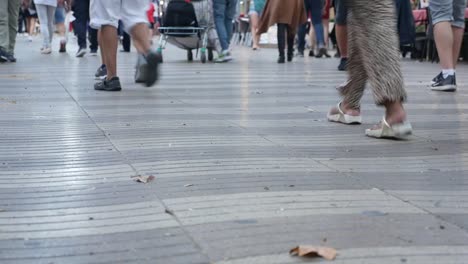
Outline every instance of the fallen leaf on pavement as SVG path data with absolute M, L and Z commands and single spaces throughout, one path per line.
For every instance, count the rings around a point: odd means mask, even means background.
M 302 257 L 322 257 L 327 260 L 334 260 L 336 257 L 337 253 L 336 249 L 332 248 L 324 247 L 320 247 L 308 245 L 300 245 L 290 250 L 290 255 L 292 255 Z
M 156 178 L 153 176 L 134 176 L 132 177 L 136 182 L 147 183 L 148 183 L 154 180 Z

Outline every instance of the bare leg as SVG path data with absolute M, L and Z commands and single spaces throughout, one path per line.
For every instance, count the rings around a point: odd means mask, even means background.
M 322 22 L 324 30 L 324 37 L 325 45 L 328 49 L 329 41 L 329 19 L 322 19 Z
M 148 40 L 148 33 L 149 29 L 146 23 L 139 23 L 134 26 L 131 30 L 131 35 L 134 41 L 134 45 L 138 52 L 142 54 L 147 55 L 149 52 L 151 48 L 150 42 Z
M 309 32 L 310 49 L 311 51 L 315 51 L 315 49 L 317 45 L 316 40 L 316 36 L 315 31 L 313 26 L 311 26 Z
M 66 28 L 65 29 L 65 24 L 63 23 L 60 23 L 56 24 L 56 27 L 58 31 L 59 35 L 61 39 L 61 40 L 65 38 Z
M 442 69 L 454 69 L 454 55 L 452 50 L 454 46 L 454 37 L 452 31 L 451 22 L 439 22 L 434 27 L 434 32 L 437 49 L 439 56 Z
M 253 38 L 253 49 L 258 49 L 259 47 L 259 37 L 256 33 L 258 26 L 258 24 L 259 18 L 257 13 L 252 13 L 250 16 L 251 27 L 251 31 Z
M 460 50 L 462 45 L 464 33 L 464 28 L 452 27 L 453 37 L 453 62 L 454 68 L 456 68 L 458 61 L 459 56 L 460 54 Z
M 348 33 L 347 26 L 345 25 L 338 25 L 337 23 L 336 28 L 336 36 L 338 45 L 341 55 L 342 58 L 347 58 L 348 56 L 348 39 L 347 35 Z
M 117 28 L 112 26 L 106 25 L 101 27 L 100 34 L 100 40 L 101 52 L 104 64 L 106 65 L 107 71 L 107 78 L 108 80 L 117 75 L 116 62 L 117 64 L 117 53 L 118 43 L 117 32 Z

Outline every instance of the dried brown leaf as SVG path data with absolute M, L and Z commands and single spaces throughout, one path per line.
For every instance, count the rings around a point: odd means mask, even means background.
M 137 182 L 146 183 L 148 183 L 154 180 L 155 178 L 155 177 L 151 175 L 152 176 L 135 176 L 131 177 Z
M 327 260 L 334 260 L 336 257 L 337 253 L 336 249 L 327 247 L 314 246 L 310 245 L 300 245 L 290 250 L 290 254 L 295 256 L 304 257 L 321 257 Z

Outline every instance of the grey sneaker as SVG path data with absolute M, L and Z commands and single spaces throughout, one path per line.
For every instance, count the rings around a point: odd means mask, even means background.
M 102 64 L 97 70 L 95 74 L 96 80 L 104 80 L 107 76 L 107 69 L 105 64 Z
M 107 79 L 97 83 L 95 83 L 94 88 L 95 90 L 106 91 L 119 91 L 122 89 L 121 86 L 119 78 L 116 76 L 108 80 Z
M 454 75 L 450 75 L 446 77 L 448 78 L 443 78 L 443 75 L 436 83 L 432 84 L 432 85 L 431 89 L 434 91 L 438 91 L 453 92 L 457 90 L 456 80 L 456 76 Z
M 431 80 L 431 85 L 432 85 L 438 82 L 442 79 L 443 79 L 443 73 L 441 72 Z
M 159 76 L 158 67 L 161 60 L 161 57 L 159 53 L 152 51 L 147 55 L 142 57 L 140 56 L 138 60 L 136 80 L 134 81 L 145 83 L 146 86 L 149 87 L 155 84 Z

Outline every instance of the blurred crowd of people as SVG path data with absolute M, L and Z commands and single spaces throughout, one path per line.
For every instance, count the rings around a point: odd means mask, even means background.
M 464 34 L 466 0 L 378 0 L 248 0 L 247 4 L 253 38 L 252 43 L 253 50 L 259 50 L 260 35 L 268 31 L 272 25 L 277 25 L 278 63 L 291 62 L 295 56 L 303 57 L 306 49 L 306 35 L 309 35 L 309 57 L 329 57 L 329 30 L 330 8 L 334 9 L 334 36 L 337 48 L 336 56 L 341 58 L 338 67 L 340 71 L 348 70 L 349 76 L 348 81 L 338 87 L 342 100 L 328 114 L 329 121 L 347 124 L 361 123 L 360 101 L 367 83 L 370 82 L 376 104 L 385 107 L 386 112 L 381 124 L 365 131 L 368 136 L 380 138 L 403 138 L 412 133 L 412 128 L 407 119 L 403 105 L 407 96 L 404 88 L 400 64 L 399 41 L 398 34 L 396 9 L 427 5 L 431 16 L 435 40 L 442 68 L 441 72 L 432 80 L 432 89 L 438 91 L 453 91 L 457 89 L 455 71 Z M 124 51 L 130 51 L 131 38 L 138 53 L 136 81 L 151 87 L 158 78 L 158 65 L 162 60 L 161 54 L 152 49 L 152 36 L 160 22 L 161 7 L 158 0 L 1 0 L 0 5 L 0 62 L 15 62 L 14 51 L 17 32 L 26 32 L 30 40 L 36 33 L 36 20 L 39 20 L 42 41 L 41 54 L 51 54 L 53 49 L 51 45 L 55 29 L 60 39 L 59 52 L 66 52 L 68 24 L 71 20 L 79 49 L 75 57 L 83 57 L 88 51 L 87 42 L 90 55 L 97 55 L 99 48 L 102 62 L 95 75 L 99 80 L 94 86 L 95 90 L 118 91 L 122 89 L 117 72 L 117 59 L 118 35 L 122 35 Z M 231 42 L 233 31 L 233 25 L 238 7 L 238 0 L 200 0 L 209 2 L 216 31 L 218 57 L 214 62 L 227 62 L 233 60 Z M 191 0 L 172 0 L 186 3 L 190 4 Z M 412 18 L 411 12 L 402 12 Z

